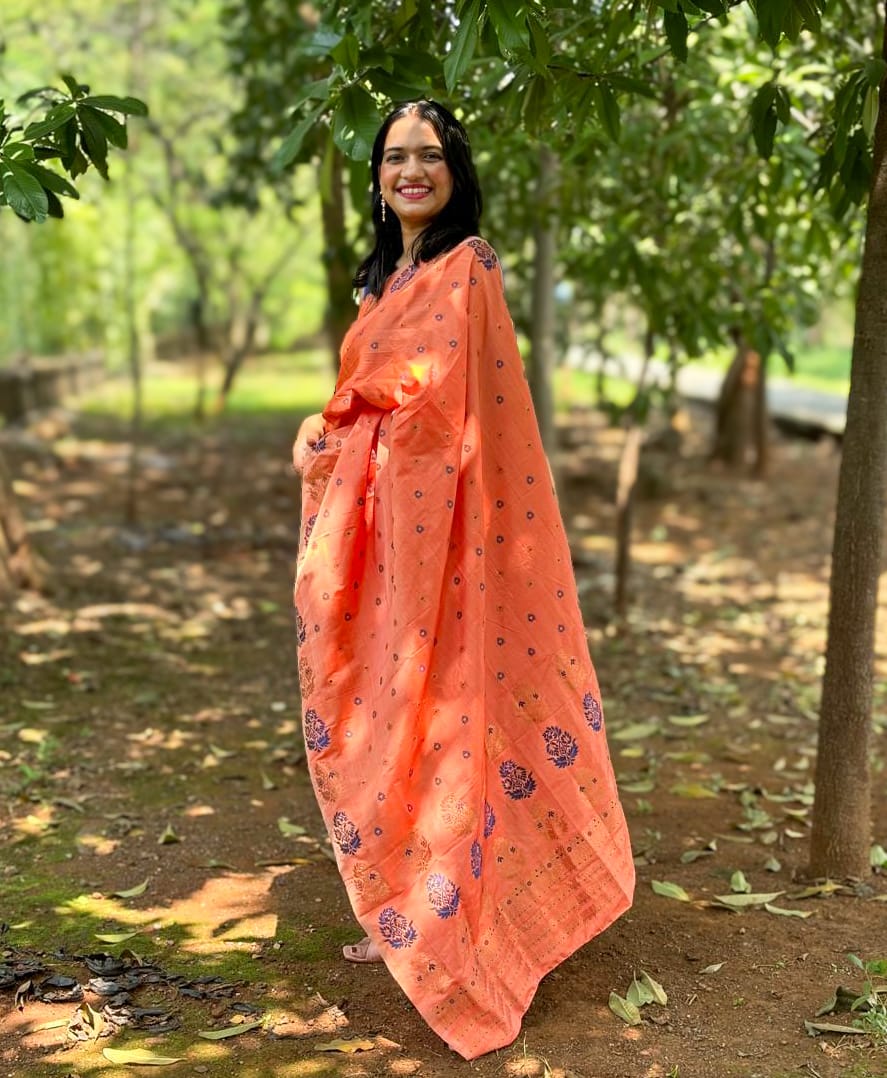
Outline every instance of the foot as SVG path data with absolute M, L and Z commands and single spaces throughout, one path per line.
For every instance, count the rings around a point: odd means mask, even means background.
M 367 936 L 356 944 L 343 946 L 343 955 L 346 960 L 356 963 L 365 964 L 382 962 L 383 960 L 378 948 Z

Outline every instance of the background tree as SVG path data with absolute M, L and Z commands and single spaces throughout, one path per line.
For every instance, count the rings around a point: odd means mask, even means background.
M 92 166 L 107 181 L 109 146 L 127 147 L 126 118 L 131 115 L 144 116 L 148 112 L 143 102 L 134 98 L 90 94 L 89 88 L 70 75 L 62 77 L 67 91 L 48 86 L 23 94 L 18 103 L 27 110 L 22 119 L 7 112 L 5 102 L 0 99 L 0 207 L 8 208 L 26 223 L 39 223 L 64 216 L 63 198 L 79 198 L 74 181 Z M 40 586 L 46 570 L 30 546 L 5 463 L 0 454 L 0 592 L 7 593 L 16 586 Z M 51 160 L 63 171 L 46 167 Z

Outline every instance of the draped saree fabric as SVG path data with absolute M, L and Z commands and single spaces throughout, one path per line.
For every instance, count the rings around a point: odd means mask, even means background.
M 324 414 L 328 431 L 315 447 L 303 477 L 303 516 L 295 593 L 305 737 L 313 783 L 355 915 L 412 1003 L 449 1046 L 469 1059 L 512 1042 L 542 977 L 629 907 L 635 881 L 630 846 L 605 740 L 598 683 L 588 654 L 569 553 L 503 292 L 500 267 L 491 246 L 476 238 L 396 276 L 380 299 L 366 298 L 344 342 L 337 388 Z

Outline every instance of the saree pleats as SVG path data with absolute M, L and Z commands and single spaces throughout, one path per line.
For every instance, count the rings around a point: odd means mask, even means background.
M 634 873 L 628 835 L 608 754 L 598 684 L 587 649 L 568 548 L 505 301 L 497 258 L 485 241 L 472 238 L 438 259 L 401 273 L 379 301 L 367 300 L 345 340 L 337 389 L 325 412 L 328 429 L 304 474 L 302 530 L 296 584 L 305 737 L 314 786 L 355 914 L 404 991 L 431 1027 L 467 1059 L 512 1042 L 542 976 L 622 914 L 632 900 Z

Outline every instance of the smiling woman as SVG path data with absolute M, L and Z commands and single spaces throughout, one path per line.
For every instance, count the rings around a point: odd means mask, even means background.
M 634 875 L 630 845 L 606 745 L 598 684 L 587 649 L 570 558 L 504 294 L 498 257 L 477 233 L 481 199 L 465 132 L 450 112 L 429 101 L 397 108 L 379 131 L 372 157 L 376 244 L 354 279 L 364 295 L 357 320 L 346 335 L 335 394 L 322 414 L 304 421 L 293 448 L 293 465 L 303 473 L 303 521 L 295 593 L 306 747 L 312 779 L 352 907 L 367 936 L 344 951 L 355 962 L 383 961 L 433 1030 L 467 1059 L 511 1043 L 542 976 L 617 918 L 631 903 Z

